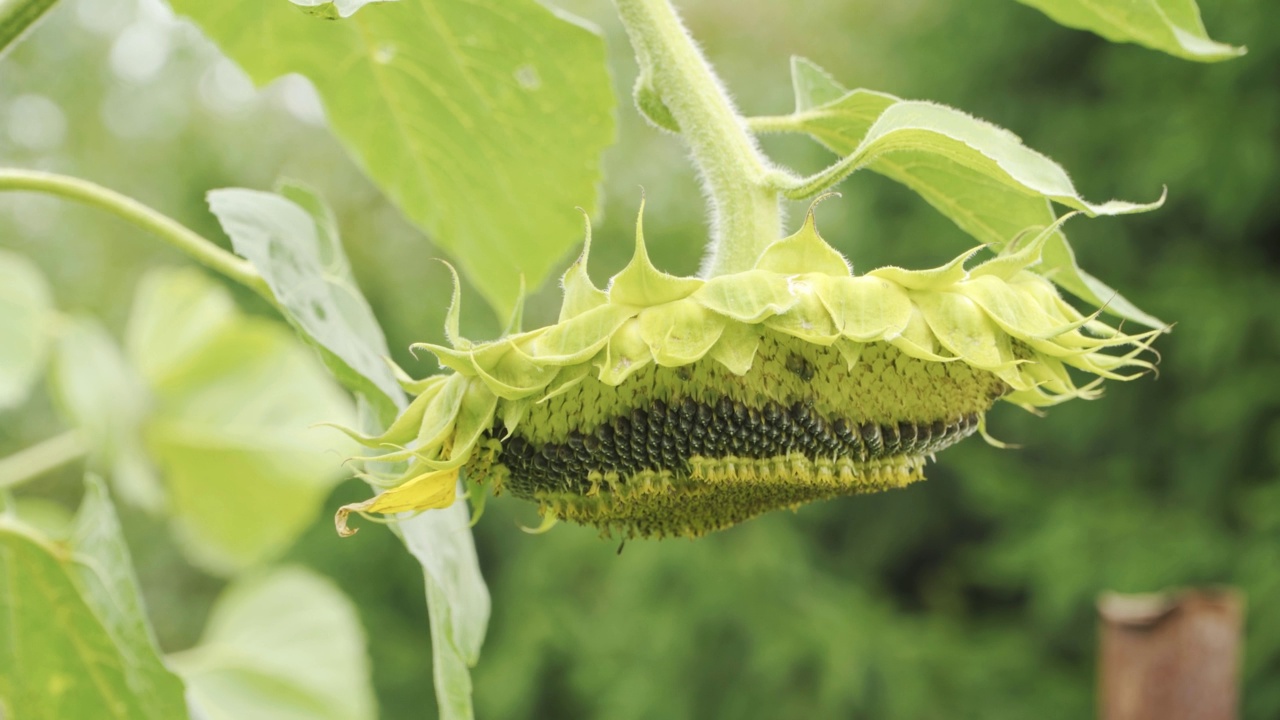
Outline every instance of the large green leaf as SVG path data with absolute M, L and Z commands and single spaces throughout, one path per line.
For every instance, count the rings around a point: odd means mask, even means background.
M 1069 27 L 1091 31 L 1113 42 L 1132 42 L 1186 59 L 1208 62 L 1230 59 L 1244 54 L 1246 49 L 1213 41 L 1208 36 L 1195 0 L 1017 0 L 1023 4 L 1039 9 L 1058 23 Z
M 332 372 L 346 387 L 369 398 L 387 421 L 403 403 L 403 395 L 385 358 L 389 356 L 385 338 L 375 316 L 355 283 L 331 212 L 318 195 L 300 186 L 287 183 L 278 194 L 242 189 L 217 190 L 209 193 L 209 204 L 239 254 L 248 259 L 260 272 L 285 310 L 285 315 L 304 339 L 316 346 Z
M 580 23 L 533 0 L 473 0 L 469 2 L 410 0 L 372 5 L 343 22 L 321 21 L 280 0 L 171 0 L 176 10 L 198 22 L 209 36 L 259 84 L 289 73 L 303 74 L 317 86 L 333 128 L 367 172 L 407 216 L 457 259 L 468 276 L 503 316 L 515 304 L 521 273 L 532 286 L 540 283 L 563 254 L 581 240 L 581 219 L 574 206 L 596 207 L 600 153 L 614 140 L 613 97 L 602 38 Z
M 117 519 L 101 480 L 91 479 L 68 545 L 57 544 L 38 538 L 29 531 L 0 519 L 0 711 L 22 719 L 104 718 L 126 720 L 179 720 L 187 717 L 182 683 L 160 661 Z
M 1049 227 L 1056 218 L 1053 201 L 1092 216 L 1125 214 L 1153 209 L 1162 202 L 1139 204 L 1116 200 L 1095 204 L 1082 199 L 1064 169 L 1049 158 L 1025 146 L 1016 135 L 959 111 L 933 103 L 902 100 L 892 95 L 866 90 L 847 91 L 813 63 L 796 57 L 792 65 L 797 104 L 796 112 L 784 120 L 790 128 L 806 132 L 841 156 L 843 173 L 865 167 L 908 186 L 976 239 L 999 249 L 1026 229 Z M 1113 313 L 1155 328 L 1165 324 L 1144 312 L 1079 267 L 1064 234 L 1057 230 L 1045 247 L 1043 262 L 1036 268 L 1070 292 Z
M 43 367 L 52 333 L 50 329 L 54 319 L 51 295 L 46 281 L 34 264 L 20 255 L 0 250 L 0 411 L 22 403 Z
M 354 450 L 338 432 L 313 426 L 322 422 L 352 422 L 352 405 L 306 348 L 279 324 L 238 314 L 225 291 L 197 270 L 158 270 L 145 277 L 139 287 L 128 328 L 127 352 L 145 379 L 154 403 L 144 428 L 147 446 L 163 473 L 178 534 L 193 560 L 213 572 L 227 573 L 261 562 L 280 552 L 314 519 L 331 487 L 344 476 L 340 463 Z
M 4 55 L 6 50 L 17 41 L 38 22 L 58 0 L 0 0 L 0 58 Z
M 266 576 L 236 581 L 216 603 L 199 645 L 172 658 L 189 687 L 193 705 L 209 720 L 370 720 L 377 716 L 365 639 L 354 605 L 332 583 L 310 571 L 297 567 L 277 570 Z

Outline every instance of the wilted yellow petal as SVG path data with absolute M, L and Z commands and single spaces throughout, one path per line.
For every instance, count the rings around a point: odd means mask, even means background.
M 397 487 L 390 489 L 367 501 L 341 506 L 336 514 L 335 522 L 339 536 L 344 537 L 353 535 L 359 530 L 347 527 L 347 518 L 351 512 L 368 513 L 391 514 L 449 507 L 455 500 L 459 468 L 431 472 L 420 475 Z

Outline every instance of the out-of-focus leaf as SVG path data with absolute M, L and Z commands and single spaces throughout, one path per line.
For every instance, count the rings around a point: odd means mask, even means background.
M 341 462 L 353 449 L 337 432 L 312 426 L 322 422 L 351 422 L 353 413 L 349 402 L 310 353 L 283 326 L 238 314 L 222 289 L 196 270 L 157 270 L 143 279 L 136 296 L 128 333 L 128 352 L 150 386 L 154 406 L 144 428 L 148 447 L 163 473 L 179 535 L 193 560 L 210 571 L 227 573 L 264 561 L 281 551 L 313 520 L 329 490 L 342 477 Z
M 174 0 L 175 10 L 192 18 L 260 84 L 289 73 L 300 73 L 316 84 L 332 126 L 367 172 L 404 213 L 453 256 L 502 317 L 515 305 L 520 275 L 536 287 L 564 253 L 580 240 L 581 220 L 574 206 L 596 207 L 600 154 L 614 139 L 613 96 L 601 37 L 578 21 L 532 0 L 478 0 L 466 3 L 406 0 L 369 7 L 344 22 L 319 22 L 282 2 Z
M 1063 167 L 1024 145 L 1016 135 L 954 109 L 928 102 L 902 100 L 892 95 L 866 90 L 846 91 L 835 100 L 825 100 L 842 88 L 814 63 L 800 59 L 792 67 L 797 109 L 790 119 L 795 128 L 806 132 L 857 168 L 866 168 L 906 185 L 972 236 L 999 249 L 1026 229 L 1048 227 L 1057 219 L 1051 202 L 1057 202 L 1091 216 L 1126 214 L 1154 209 L 1164 201 L 1142 204 L 1115 200 L 1095 205 L 1081 198 Z M 1046 245 L 1042 262 L 1034 268 L 1068 291 L 1119 316 L 1156 328 L 1166 324 L 1141 310 L 1100 281 L 1080 269 L 1064 234 L 1056 230 Z
M 182 682 L 166 668 L 157 651 L 116 516 L 101 480 L 90 479 L 85 501 L 77 514 L 69 545 L 50 543 L 0 520 L 0 708 L 18 718 L 41 720 L 88 717 L 127 720 L 179 720 L 187 717 Z
M 306 13 L 326 19 L 348 18 L 367 4 L 389 1 L 387 0 L 289 0 L 294 4 L 300 7 Z
M 1195 0 L 1017 0 L 1023 4 L 1039 9 L 1061 25 L 1091 31 L 1113 42 L 1132 42 L 1185 59 L 1206 62 L 1226 60 L 1245 54 L 1245 49 L 1213 41 L 1208 36 Z
M 300 185 L 283 184 L 280 195 L 244 189 L 215 190 L 209 194 L 210 207 L 233 242 L 234 249 L 257 267 L 300 335 L 319 349 L 328 366 L 341 383 L 373 401 L 385 423 L 403 403 L 403 395 L 385 359 L 390 355 L 381 328 L 353 278 L 332 214 L 319 196 Z
M 0 57 L 3 57 L 8 48 L 13 45 L 42 18 L 49 9 L 55 4 L 58 0 L 0 0 Z
M 199 645 L 171 658 L 188 685 L 194 703 L 211 720 L 369 720 L 377 716 L 365 639 L 355 607 L 330 581 L 303 568 L 278 569 L 269 575 L 236 581 L 216 603 Z
M 43 276 L 31 262 L 20 255 L 0 250 L 0 410 L 15 406 L 23 402 L 43 367 L 51 337 L 50 326 L 54 320 L 51 294 Z
M 147 618 L 145 607 L 119 521 L 105 484 L 101 478 L 91 475 L 86 478 L 86 492 L 73 523 L 69 542 L 75 573 L 73 577 L 84 599 L 93 610 L 128 662 L 138 667 L 139 678 L 131 686 L 141 694 L 153 697 L 157 707 L 173 707 L 181 703 L 182 687 L 176 676 L 166 671 L 160 673 L 159 648 Z
M 164 505 L 164 492 L 146 455 L 141 438 L 141 427 L 148 410 L 149 397 L 144 383 L 122 354 L 117 344 L 102 326 L 90 319 L 76 318 L 64 324 L 58 335 L 50 377 L 53 392 L 69 421 L 78 427 L 90 449 L 89 467 L 109 477 L 124 500 L 152 512 L 158 512 Z M 165 349 L 158 347 L 156 353 L 163 353 Z

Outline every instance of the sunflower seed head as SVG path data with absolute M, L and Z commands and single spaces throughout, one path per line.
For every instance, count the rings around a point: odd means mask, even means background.
M 1127 379 L 1152 367 L 1142 355 L 1159 331 L 1127 335 L 1073 309 L 1044 277 L 1031 272 L 1050 231 L 969 270 L 970 252 L 933 271 L 882 267 L 860 276 L 816 233 L 811 214 L 799 232 L 768 247 L 753 270 L 704 280 L 666 275 L 650 263 L 639 229 L 634 260 L 601 291 L 588 279 L 586 250 L 563 277 L 565 301 L 557 324 L 479 344 L 460 338 L 456 294 L 448 324 L 450 347 L 425 345 L 451 373 L 413 386 L 421 393 L 386 434 L 360 440 L 384 452 L 374 460 L 403 464 L 404 473 L 388 479 L 389 491 L 343 510 L 377 513 L 451 504 L 457 472 L 539 503 L 544 513 L 627 535 L 700 535 L 767 511 L 828 497 L 900 487 L 921 478 L 925 458 L 977 431 L 991 405 L 1000 398 L 1030 408 L 1096 396 L 1101 378 Z M 1073 374 L 1097 377 L 1079 386 Z

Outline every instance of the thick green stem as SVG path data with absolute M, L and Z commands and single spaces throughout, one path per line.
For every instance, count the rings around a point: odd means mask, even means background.
M 83 457 L 88 451 L 79 431 L 68 431 L 4 458 L 0 458 L 0 490 L 14 487 L 72 461 Z
M 770 187 L 771 175 L 776 173 L 761 151 L 713 71 L 689 35 L 669 0 L 614 0 L 640 62 L 642 91 L 660 99 L 687 142 L 712 204 L 712 238 L 701 274 L 706 278 L 750 269 L 765 247 L 780 237 L 781 210 L 779 193 Z
M 13 169 L 0 169 L 0 191 L 27 191 L 51 194 L 103 209 L 152 233 L 202 264 L 248 287 L 275 305 L 276 300 L 266 282 L 248 262 L 221 248 L 211 241 L 170 218 L 124 195 L 82 179 L 37 171 Z

